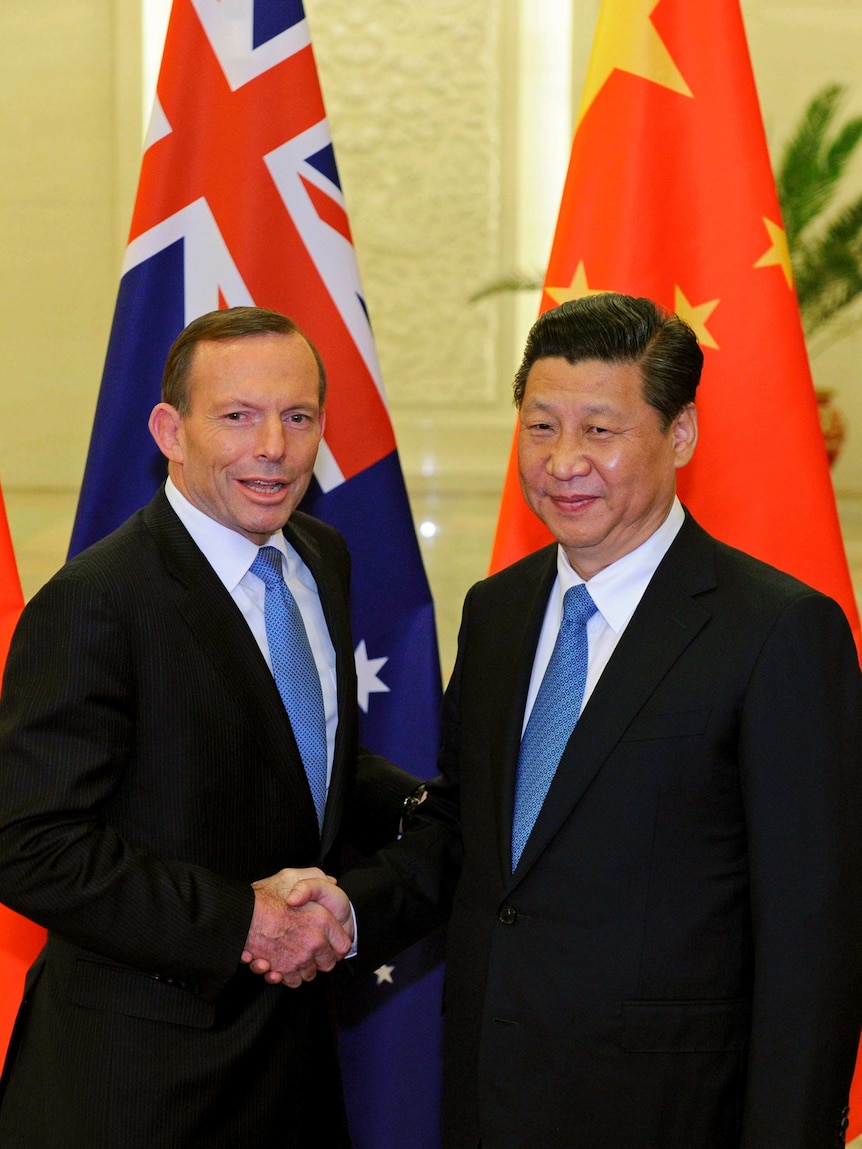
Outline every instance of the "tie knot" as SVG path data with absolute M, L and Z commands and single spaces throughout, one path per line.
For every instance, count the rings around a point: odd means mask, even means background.
M 589 593 L 585 584 L 581 583 L 571 587 L 565 593 L 563 603 L 563 617 L 562 622 L 581 626 L 585 625 L 597 609 Z
M 281 554 L 277 548 L 272 546 L 264 546 L 259 550 L 256 558 L 249 568 L 251 572 L 261 579 L 268 588 L 278 587 L 283 581 Z

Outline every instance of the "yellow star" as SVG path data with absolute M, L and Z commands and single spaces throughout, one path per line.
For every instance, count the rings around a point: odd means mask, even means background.
M 675 311 L 694 331 L 700 344 L 704 347 L 715 349 L 719 346 L 706 327 L 706 323 L 721 300 L 717 299 L 698 305 L 692 305 L 677 284 L 675 290 Z
M 588 71 L 578 117 L 579 123 L 613 71 L 618 69 L 658 84 L 691 98 L 692 93 L 663 41 L 649 19 L 659 0 L 617 0 L 616 4 L 604 3 L 601 8 Z
M 785 230 L 766 217 L 762 217 L 771 242 L 771 247 L 755 262 L 754 267 L 759 268 L 773 266 L 780 266 L 784 274 L 788 287 L 793 288 L 793 277 L 790 253 Z
M 545 291 L 554 301 L 556 305 L 572 300 L 602 294 L 603 290 L 594 290 L 589 287 L 586 274 L 584 262 L 580 261 L 569 286 L 546 287 Z

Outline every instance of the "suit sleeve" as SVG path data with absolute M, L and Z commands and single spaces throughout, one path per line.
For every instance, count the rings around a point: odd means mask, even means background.
M 394 840 L 398 834 L 404 800 L 419 784 L 421 779 L 401 769 L 390 761 L 360 746 L 357 750 L 352 784 L 345 805 L 345 828 L 348 841 L 360 854 L 368 855 Z M 319 550 L 318 563 L 314 572 L 319 581 L 330 575 L 335 580 L 340 593 L 343 625 L 349 629 L 351 558 L 344 538 L 330 525 L 298 513 L 291 520 L 293 535 L 288 537 L 295 546 L 300 542 L 297 533 L 313 537 Z M 343 716 L 346 726 L 355 732 L 359 725 L 353 642 L 349 633 L 339 633 L 334 618 L 329 620 L 333 641 L 342 643 L 344 654 L 343 676 L 348 677 L 348 687 L 343 693 L 340 705 L 350 700 L 351 713 Z M 312 552 L 306 548 L 303 556 L 311 563 Z
M 113 829 L 106 812 L 125 775 L 136 768 L 135 717 L 135 671 L 120 609 L 105 588 L 91 579 L 60 573 L 28 604 L 12 641 L 0 700 L 0 901 L 75 944 L 115 960 L 155 973 L 195 981 L 205 996 L 215 995 L 236 968 L 253 911 L 253 892 L 246 884 L 219 876 L 202 867 L 171 860 L 132 846 Z
M 470 598 L 468 593 L 459 641 L 459 654 L 443 700 L 441 748 L 438 763 L 440 774 L 428 784 L 428 798 L 416 813 L 400 840 L 377 852 L 365 865 L 351 871 L 339 879 L 357 913 L 359 949 L 353 966 L 360 972 L 369 972 L 432 931 L 448 919 L 462 863 L 463 851 L 460 829 L 460 690 L 463 638 L 466 633 Z
M 746 811 L 755 953 L 752 1021 L 742 1145 L 744 1149 L 794 1149 L 843 1144 L 842 1124 L 862 1020 L 862 683 L 855 648 L 843 614 L 834 602 L 813 593 L 796 599 L 783 613 L 764 646 L 742 705 L 740 768 Z
M 388 760 L 360 747 L 358 755 L 355 785 L 347 810 L 347 832 L 349 840 L 362 853 L 367 855 L 395 840 L 399 833 L 404 801 L 420 783 L 421 779 L 403 770 Z

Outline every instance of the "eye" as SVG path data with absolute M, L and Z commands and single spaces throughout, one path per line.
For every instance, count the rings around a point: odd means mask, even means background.
M 613 433 L 608 428 L 592 425 L 587 428 L 587 433 L 593 437 L 603 437 L 608 436 Z
M 292 412 L 287 419 L 288 422 L 294 425 L 303 425 L 311 422 L 311 417 L 309 414 L 302 412 Z
M 247 417 L 247 413 L 240 411 L 232 411 L 226 413 L 224 417 L 227 421 L 236 422 L 241 421 Z

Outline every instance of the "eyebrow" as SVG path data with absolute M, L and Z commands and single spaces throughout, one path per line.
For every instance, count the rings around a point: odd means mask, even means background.
M 221 400 L 214 404 L 214 409 L 232 409 L 240 407 L 257 410 L 263 405 L 248 398 L 241 398 L 235 396 Z M 321 405 L 315 402 L 308 403 L 298 402 L 288 405 L 280 410 L 285 411 L 292 411 L 313 412 L 321 410 Z
M 592 402 L 582 408 L 582 413 L 587 416 L 594 415 L 616 415 L 620 414 L 619 408 L 610 403 Z M 525 409 L 551 413 L 556 413 L 560 405 L 538 399 L 532 399 L 525 405 Z

